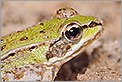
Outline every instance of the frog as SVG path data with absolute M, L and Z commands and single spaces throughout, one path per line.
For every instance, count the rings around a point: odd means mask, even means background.
M 68 7 L 65 7 L 58 9 L 53 17 L 47 20 L 42 21 L 37 24 L 27 28 L 20 31 L 17 31 L 6 35 L 1 38 L 1 77 L 2 81 L 51 81 L 55 80 L 56 77 L 63 64 L 64 64 L 75 57 L 81 53 L 89 46 L 99 38 L 102 34 L 104 29 L 103 27 L 103 23 L 101 19 L 93 16 L 88 16 L 80 15 L 74 8 Z

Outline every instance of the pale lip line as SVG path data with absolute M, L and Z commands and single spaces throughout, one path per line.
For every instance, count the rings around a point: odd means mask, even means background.
M 88 40 L 88 38 L 81 41 L 80 41 L 80 43 L 78 43 L 75 47 L 73 47 L 73 49 L 72 49 L 73 51 L 70 50 L 69 52 L 66 53 L 66 55 L 63 57 L 62 58 L 54 57 L 50 59 L 48 62 L 45 62 L 43 64 L 45 64 L 50 66 L 52 64 L 56 63 L 58 61 L 62 62 L 63 63 L 71 59 L 71 58 L 75 57 L 79 53 L 73 54 L 76 50 L 80 49 L 81 46 L 78 46 L 78 45 L 82 45 L 84 42 Z M 98 30 L 99 31 L 92 36 L 92 39 L 94 39 L 95 36 L 94 35 L 96 35 L 96 34 L 99 33 L 96 37 L 95 39 L 97 39 L 99 36 L 101 36 L 101 35 L 104 29 L 103 28 L 102 26 L 97 26 L 101 29 Z M 83 49 L 81 50 L 81 53 L 85 48 L 84 46 Z M 67 57 L 69 57 L 69 59 Z M 62 59 L 63 61 L 61 61 Z M 100 33 L 99 32 L 100 32 Z M 90 44 L 89 45 L 90 45 Z M 86 46 L 87 47 L 87 46 Z M 80 53 L 80 52 L 79 52 Z

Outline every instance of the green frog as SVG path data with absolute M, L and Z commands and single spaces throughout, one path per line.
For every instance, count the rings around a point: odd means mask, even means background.
M 1 38 L 1 75 L 2 81 L 53 81 L 55 78 L 62 65 L 73 58 L 79 54 L 98 38 L 100 37 L 104 30 L 102 26 L 103 24 L 101 20 L 95 17 L 91 16 L 84 16 L 80 15 L 77 11 L 72 8 L 68 7 L 64 7 L 66 8 L 60 8 L 52 18 L 41 22 L 36 25 L 33 26 L 28 28 L 21 31 L 14 32 L 10 34 L 6 35 Z

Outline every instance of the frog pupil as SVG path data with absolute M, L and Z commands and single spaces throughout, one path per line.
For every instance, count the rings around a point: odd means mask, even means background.
M 79 28 L 73 27 L 69 30 L 69 34 L 74 37 L 79 33 Z

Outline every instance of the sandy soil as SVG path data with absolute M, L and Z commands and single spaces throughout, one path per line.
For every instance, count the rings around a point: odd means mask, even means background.
M 121 20 L 120 16 L 121 17 L 120 7 L 121 3 L 120 1 L 4 1 L 2 4 L 2 30 L 1 28 L 2 36 L 3 36 L 12 32 L 14 32 L 18 30 L 24 29 L 38 23 L 40 21 L 44 19 L 54 15 L 56 10 L 60 8 L 61 7 L 71 7 L 77 10 L 80 14 L 85 15 L 90 15 L 98 17 L 102 19 L 104 23 L 104 27 L 105 29 L 104 33 L 101 38 L 94 43 L 89 47 L 82 53 L 77 56 L 70 61 L 63 65 L 57 76 L 55 80 L 75 80 L 79 81 L 92 80 L 117 80 L 115 81 L 121 80 L 120 75 L 121 77 L 120 68 L 120 60 L 121 62 L 120 53 L 121 53 L 120 46 Z

